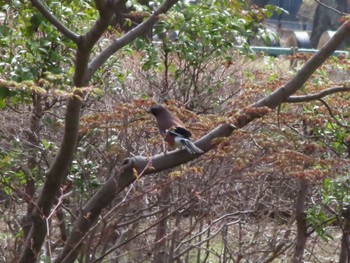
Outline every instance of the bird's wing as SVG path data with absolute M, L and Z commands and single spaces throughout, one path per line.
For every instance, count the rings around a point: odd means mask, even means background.
M 174 132 L 180 135 L 185 138 L 189 139 L 192 135 L 191 132 L 186 129 L 182 127 L 178 127 L 180 126 L 176 127 L 175 126 Z
M 196 146 L 194 143 L 187 139 L 180 136 L 177 136 L 173 139 L 175 139 L 175 143 L 176 145 L 180 145 L 184 147 L 190 154 L 199 154 L 203 153 L 203 150 Z

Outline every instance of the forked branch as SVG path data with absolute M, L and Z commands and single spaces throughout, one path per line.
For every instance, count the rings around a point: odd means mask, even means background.
M 105 49 L 101 53 L 95 57 L 89 65 L 88 70 L 89 71 L 88 76 L 91 77 L 107 60 L 110 56 L 123 47 L 134 40 L 145 32 L 152 28 L 152 27 L 159 19 L 159 15 L 167 12 L 172 6 L 176 4 L 179 0 L 166 0 L 151 16 L 139 25 L 118 39 L 116 39 Z

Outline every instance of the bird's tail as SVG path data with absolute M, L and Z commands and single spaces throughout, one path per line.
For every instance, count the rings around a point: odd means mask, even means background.
M 186 149 L 190 154 L 198 154 L 203 153 L 203 150 L 202 150 L 195 145 L 194 143 L 187 139 L 183 139 L 182 141 L 181 139 L 181 142 Z

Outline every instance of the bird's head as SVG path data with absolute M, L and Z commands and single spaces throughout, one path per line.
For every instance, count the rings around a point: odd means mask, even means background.
M 148 112 L 152 114 L 156 117 L 160 115 L 158 114 L 164 113 L 162 112 L 167 112 L 167 110 L 164 106 L 160 105 L 156 105 L 152 107 L 151 107 L 149 111 Z

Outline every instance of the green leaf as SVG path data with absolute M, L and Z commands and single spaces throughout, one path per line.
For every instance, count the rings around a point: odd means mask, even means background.
M 50 149 L 51 145 L 51 143 L 44 139 L 41 141 L 41 142 L 43 146 L 44 149 L 46 150 Z
M 3 38 L 8 36 L 10 32 L 10 28 L 8 26 L 4 25 L 0 25 L 0 36 L 3 37 Z
M 30 17 L 31 30 L 35 31 L 33 32 L 37 31 L 42 22 L 44 18 L 41 14 L 42 13 L 37 13 L 33 15 L 32 15 L 31 19 Z
M 6 98 L 11 96 L 11 92 L 8 88 L 4 87 L 0 87 L 0 100 L 2 100 L 6 99 Z
M 4 99 L 0 99 L 0 109 L 4 109 L 6 106 L 6 100 Z

